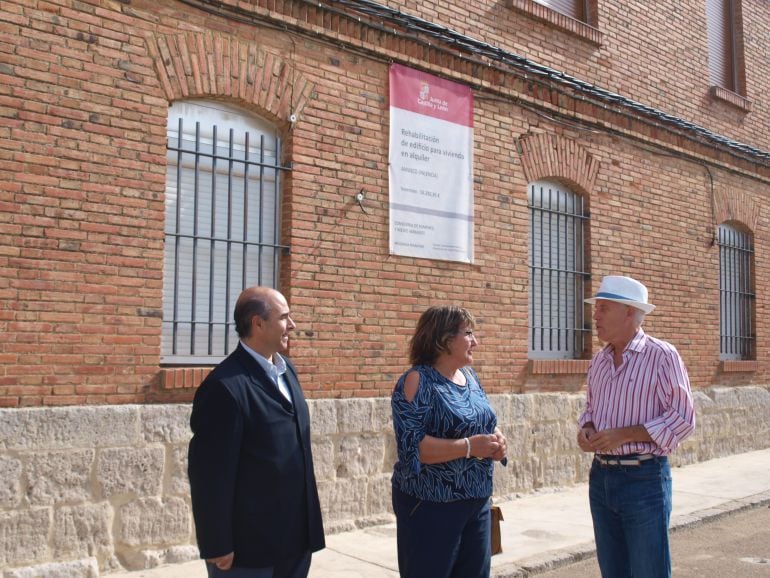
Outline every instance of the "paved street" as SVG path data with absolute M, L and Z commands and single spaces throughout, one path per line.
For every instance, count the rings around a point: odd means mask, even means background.
M 678 578 L 770 578 L 770 505 L 765 505 L 753 509 L 729 515 L 689 528 L 680 529 L 672 533 L 673 577 Z M 550 572 L 539 574 L 537 578 L 600 578 L 596 560 L 593 556 L 589 559 Z

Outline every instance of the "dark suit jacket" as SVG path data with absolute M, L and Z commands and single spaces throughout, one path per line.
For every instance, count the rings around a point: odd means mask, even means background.
M 193 435 L 189 445 L 188 471 L 198 544 L 202 558 L 212 558 L 235 552 L 234 566 L 265 567 L 324 548 L 324 533 L 311 453 L 308 409 L 294 369 L 289 360 L 285 377 L 291 392 L 293 403 L 288 402 L 255 359 L 239 344 L 236 350 L 216 367 L 198 388 L 194 399 L 191 420 Z

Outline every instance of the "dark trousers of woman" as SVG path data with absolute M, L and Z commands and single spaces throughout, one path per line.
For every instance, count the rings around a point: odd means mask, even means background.
M 397 521 L 397 541 L 399 570 L 401 578 L 488 578 L 490 574 L 491 555 L 489 498 L 469 499 L 452 502 L 433 502 L 421 500 L 405 494 L 394 487 L 392 496 L 393 506 Z

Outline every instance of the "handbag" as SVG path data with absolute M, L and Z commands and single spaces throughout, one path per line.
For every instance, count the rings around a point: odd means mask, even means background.
M 491 505 L 490 508 L 491 532 L 491 554 L 494 555 L 502 553 L 501 529 L 500 522 L 504 520 L 501 508 L 498 506 Z

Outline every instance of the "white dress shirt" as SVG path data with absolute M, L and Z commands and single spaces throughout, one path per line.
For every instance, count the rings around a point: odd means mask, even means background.
M 290 402 L 292 402 L 290 391 L 285 379 L 285 375 L 287 368 L 285 360 L 277 353 L 273 354 L 272 358 L 272 362 L 246 345 L 243 341 L 239 341 L 243 347 L 260 365 L 278 388 L 285 398 Z

